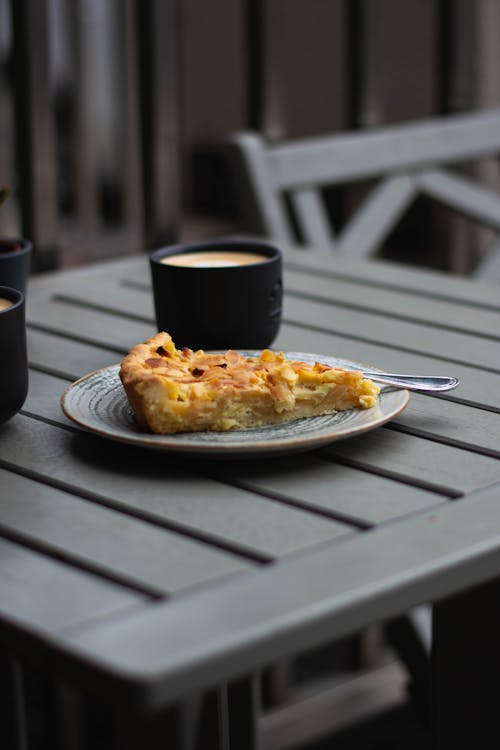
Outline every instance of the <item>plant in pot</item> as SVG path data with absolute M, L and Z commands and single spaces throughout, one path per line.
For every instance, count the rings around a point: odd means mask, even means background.
M 32 243 L 28 240 L 21 238 L 0 237 L 0 285 L 12 287 L 17 289 L 25 293 L 28 279 L 31 262 L 32 248 Z M 0 207 L 8 196 L 10 191 L 6 186 L 0 189 Z

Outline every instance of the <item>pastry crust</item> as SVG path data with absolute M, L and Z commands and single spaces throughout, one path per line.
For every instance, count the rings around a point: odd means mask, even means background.
M 199 431 L 222 431 L 267 425 L 354 408 L 370 408 L 376 404 L 379 388 L 358 371 L 347 371 L 318 363 L 312 364 L 288 360 L 283 354 L 265 350 L 257 357 L 245 357 L 232 349 L 220 354 L 188 349 L 177 350 L 169 334 L 162 332 L 132 348 L 121 364 L 120 376 L 129 401 L 141 426 L 159 434 Z

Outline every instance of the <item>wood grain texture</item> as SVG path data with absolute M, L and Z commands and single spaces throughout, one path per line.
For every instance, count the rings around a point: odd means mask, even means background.
M 95 346 L 76 341 L 54 334 L 28 328 L 27 333 L 27 339 L 29 362 L 32 367 L 41 369 L 59 375 L 64 378 L 74 380 L 92 371 L 115 364 L 120 361 L 121 355 L 114 351 L 99 346 Z
M 28 309 L 27 316 L 27 325 L 37 330 L 47 331 L 66 335 L 84 343 L 96 344 L 108 349 L 112 347 L 115 351 L 126 352 L 135 344 L 144 340 L 156 333 L 156 327 L 152 324 L 148 324 L 122 318 L 116 315 L 103 313 L 89 309 L 83 309 L 63 302 L 49 300 L 37 302 L 36 307 Z
M 489 411 L 440 398 L 432 398 L 422 394 L 412 393 L 409 403 L 404 412 L 394 419 L 391 426 L 398 426 L 416 435 L 447 441 L 458 446 L 475 451 L 483 452 L 496 457 L 500 458 L 500 421 L 498 413 Z
M 472 334 L 438 330 L 432 326 L 406 320 L 376 316 L 364 311 L 334 307 L 328 304 L 285 296 L 283 313 L 286 321 L 298 321 L 301 325 L 316 326 L 346 336 L 357 336 L 380 345 L 388 345 L 411 353 L 415 352 L 434 357 L 454 363 L 471 364 L 477 368 L 490 369 L 500 373 L 500 341 L 485 341 Z
M 429 482 L 437 487 L 441 486 L 457 494 L 464 493 L 486 486 L 500 480 L 500 462 L 495 458 L 474 454 L 467 450 L 439 444 L 433 440 L 429 440 L 388 430 L 380 430 L 363 436 L 358 436 L 346 441 L 333 444 L 324 449 L 325 454 L 346 459 L 358 466 L 365 466 L 389 473 L 390 476 L 399 476 L 404 479 L 424 483 Z
M 435 270 L 430 270 L 416 266 L 406 266 L 396 263 L 374 259 L 367 263 L 360 260 L 337 257 L 326 260 L 321 252 L 316 252 L 314 248 L 303 249 L 282 243 L 280 247 L 284 257 L 285 269 L 300 271 L 308 276 L 358 283 L 369 289 L 373 287 L 400 292 L 408 292 L 412 295 L 419 295 L 425 299 L 432 299 L 464 303 L 466 308 L 472 306 L 482 309 L 500 310 L 500 302 L 497 283 L 488 282 L 487 276 L 478 283 L 472 283 L 471 279 Z M 132 269 L 131 265 L 122 271 L 125 278 Z M 136 270 L 138 274 L 142 266 L 136 263 Z
M 118 580 L 123 584 L 159 596 L 244 570 L 250 565 L 242 560 L 153 525 L 100 506 L 35 480 L 0 469 L 0 481 L 3 497 L 0 507 L 0 533 L 34 546 L 75 566 L 80 566 L 106 578 Z
M 428 324 L 438 329 L 466 332 L 496 339 L 500 339 L 500 311 L 487 310 L 454 302 L 427 298 L 419 293 L 410 294 L 406 292 L 366 285 L 347 280 L 333 279 L 289 270 L 284 276 L 285 292 L 294 295 L 305 295 L 331 304 L 333 308 L 343 307 L 363 309 L 379 317 L 379 321 L 382 326 L 386 318 L 393 317 L 403 320 Z
M 293 463 L 286 459 L 278 459 L 262 462 L 257 465 L 241 463 L 225 467 L 224 472 L 226 479 L 243 483 L 250 489 L 255 489 L 275 494 L 285 501 L 299 502 L 305 506 L 336 514 L 366 525 L 377 524 L 412 513 L 419 512 L 447 501 L 443 496 L 365 471 L 323 460 L 316 455 L 307 454 L 294 457 Z
M 15 465 L 21 470 L 51 482 L 57 482 L 60 487 L 93 496 L 95 500 L 155 523 L 162 524 L 185 535 L 201 539 L 240 555 L 270 559 L 347 534 L 351 531 L 345 525 L 313 515 L 220 483 L 204 479 L 196 470 L 196 462 L 154 452 L 140 451 L 132 447 L 84 434 L 79 434 L 18 415 L 4 429 L 0 446 L 0 459 L 6 466 Z
M 417 511 L 443 501 L 443 497 L 434 493 L 399 483 L 395 489 L 391 480 L 307 456 L 295 456 L 292 466 L 288 459 L 275 459 L 262 462 L 222 462 L 220 467 L 212 462 L 198 462 L 199 471 L 222 481 L 248 485 L 248 489 L 267 494 L 289 504 L 329 514 L 334 518 L 365 526 Z M 57 378 L 41 373 L 32 373 L 32 383 L 34 387 L 23 409 L 63 424 L 73 425 L 62 413 L 59 406 L 59 400 L 62 384 Z M 314 485 L 310 480 L 314 470 Z
M 85 572 L 5 539 L 0 539 L 0 629 L 3 634 L 5 626 L 12 627 L 16 624 L 30 631 L 51 631 L 75 625 L 93 618 L 108 616 L 119 611 L 128 610 L 147 600 L 144 596 Z

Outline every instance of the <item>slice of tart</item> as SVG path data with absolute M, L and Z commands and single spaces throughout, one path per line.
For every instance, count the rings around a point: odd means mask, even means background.
M 163 332 L 132 348 L 121 364 L 120 376 L 129 401 L 140 425 L 155 433 L 164 434 L 199 431 L 223 431 L 261 426 L 355 408 L 370 408 L 376 404 L 379 388 L 359 371 L 349 371 L 324 365 L 320 363 L 311 364 L 289 360 L 283 354 L 265 350 L 258 356 L 244 356 L 233 349 L 222 353 L 207 353 L 203 350 L 193 351 L 188 348 L 177 350 L 169 334 Z

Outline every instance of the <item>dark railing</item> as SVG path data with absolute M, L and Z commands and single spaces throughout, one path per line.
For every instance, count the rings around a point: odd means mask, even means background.
M 179 237 L 181 219 L 186 212 L 201 210 L 238 219 L 222 147 L 232 131 L 255 128 L 271 139 L 309 136 L 479 108 L 500 105 L 500 86 L 495 87 L 495 70 L 500 69 L 499 47 L 491 30 L 500 24 L 499 5 L 445 0 L 328 0 L 218 0 L 207 4 L 190 0 L 0 0 L 0 184 L 12 184 L 13 197 L 0 213 L 0 232 L 20 232 L 33 240 L 38 270 L 151 248 Z
M 18 231 L 34 241 L 37 271 L 52 268 L 61 263 L 61 246 L 72 246 L 85 258 L 106 253 L 107 238 L 111 240 L 111 254 L 149 248 L 174 238 L 179 214 L 179 132 L 177 42 L 178 38 L 178 4 L 172 0 L 126 0 L 106 3 L 109 13 L 93 25 L 91 14 L 97 4 L 78 0 L 52 3 L 47 0 L 12 0 L 10 7 L 11 44 L 7 69 L 8 84 L 1 89 L 5 99 L 10 96 L 14 104 L 10 135 L 16 146 L 11 175 L 2 175 L 3 182 L 13 182 L 13 194 L 19 201 Z M 67 50 L 63 80 L 51 64 L 54 51 L 54 11 L 62 16 L 57 21 Z M 108 68 L 99 69 L 99 42 L 105 45 Z M 107 122 L 100 122 L 98 108 L 107 99 Z M 6 139 L 0 149 L 11 150 L 12 146 Z M 103 150 L 108 147 L 114 153 L 103 154 Z

